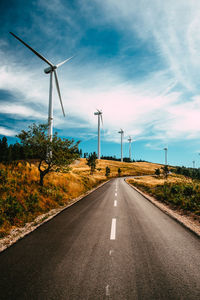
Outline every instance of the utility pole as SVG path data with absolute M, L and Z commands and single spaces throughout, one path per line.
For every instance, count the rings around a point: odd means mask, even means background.
M 121 128 L 120 130 L 121 131 L 117 132 L 121 134 L 121 162 L 123 162 L 123 136 L 124 132 Z
M 195 161 L 193 161 L 193 168 L 195 168 Z
M 165 164 L 167 167 L 167 154 L 168 148 L 164 148 L 163 150 L 165 151 Z

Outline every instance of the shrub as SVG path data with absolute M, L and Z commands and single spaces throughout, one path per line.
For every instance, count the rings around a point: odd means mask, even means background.
M 24 207 L 21 204 L 16 198 L 15 196 L 8 195 L 6 199 L 4 200 L 2 204 L 3 204 L 3 212 L 5 216 L 5 218 L 9 221 L 11 225 L 14 225 L 14 219 L 15 217 L 23 215 L 24 211 Z
M 106 170 L 106 174 L 105 172 L 106 177 L 109 177 L 110 173 L 110 169 L 107 165 Z

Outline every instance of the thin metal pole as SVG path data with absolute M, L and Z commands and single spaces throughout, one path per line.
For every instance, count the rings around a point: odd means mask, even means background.
M 129 158 L 131 162 L 131 139 L 129 142 Z
M 48 118 L 48 135 L 50 139 L 50 141 L 52 141 L 53 129 L 53 104 L 52 99 L 53 83 L 53 75 L 51 71 L 50 74 L 50 80 L 49 97 L 49 101 Z

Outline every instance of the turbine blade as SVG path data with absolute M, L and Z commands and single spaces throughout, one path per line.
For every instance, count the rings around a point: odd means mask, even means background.
M 57 68 L 64 64 L 65 63 L 73 58 L 75 56 L 73 56 L 71 57 L 56 65 Z
M 65 117 L 65 114 L 63 104 L 62 102 L 60 90 L 58 80 L 57 73 L 55 69 L 54 71 L 55 79 L 57 91 L 59 96 L 61 106 L 64 117 Z
M 11 36 L 12 35 L 17 39 L 28 48 L 36 55 L 41 59 L 44 61 L 52 67 L 53 67 L 53 64 L 40 54 L 31 47 L 26 43 L 14 34 L 15 33 L 10 32 Z

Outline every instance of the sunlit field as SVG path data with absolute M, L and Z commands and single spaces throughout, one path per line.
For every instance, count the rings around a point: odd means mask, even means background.
M 86 159 L 79 159 L 72 164 L 68 173 L 53 172 L 47 175 L 44 179 L 44 186 L 40 188 L 39 181 L 39 172 L 37 168 L 37 163 L 25 163 L 21 162 L 17 165 L 6 165 L 0 164 L 0 178 L 1 182 L 0 189 L 0 237 L 4 237 L 10 230 L 16 226 L 23 226 L 28 222 L 33 221 L 37 216 L 57 207 L 63 206 L 69 203 L 75 198 L 85 193 L 110 178 L 118 176 L 118 169 L 121 169 L 121 176 L 149 174 L 153 174 L 160 165 L 143 162 L 129 163 L 122 163 L 117 161 L 99 160 L 97 164 L 97 168 L 92 176 L 89 168 L 86 164 Z M 108 165 L 111 171 L 108 179 L 105 175 L 105 170 Z

